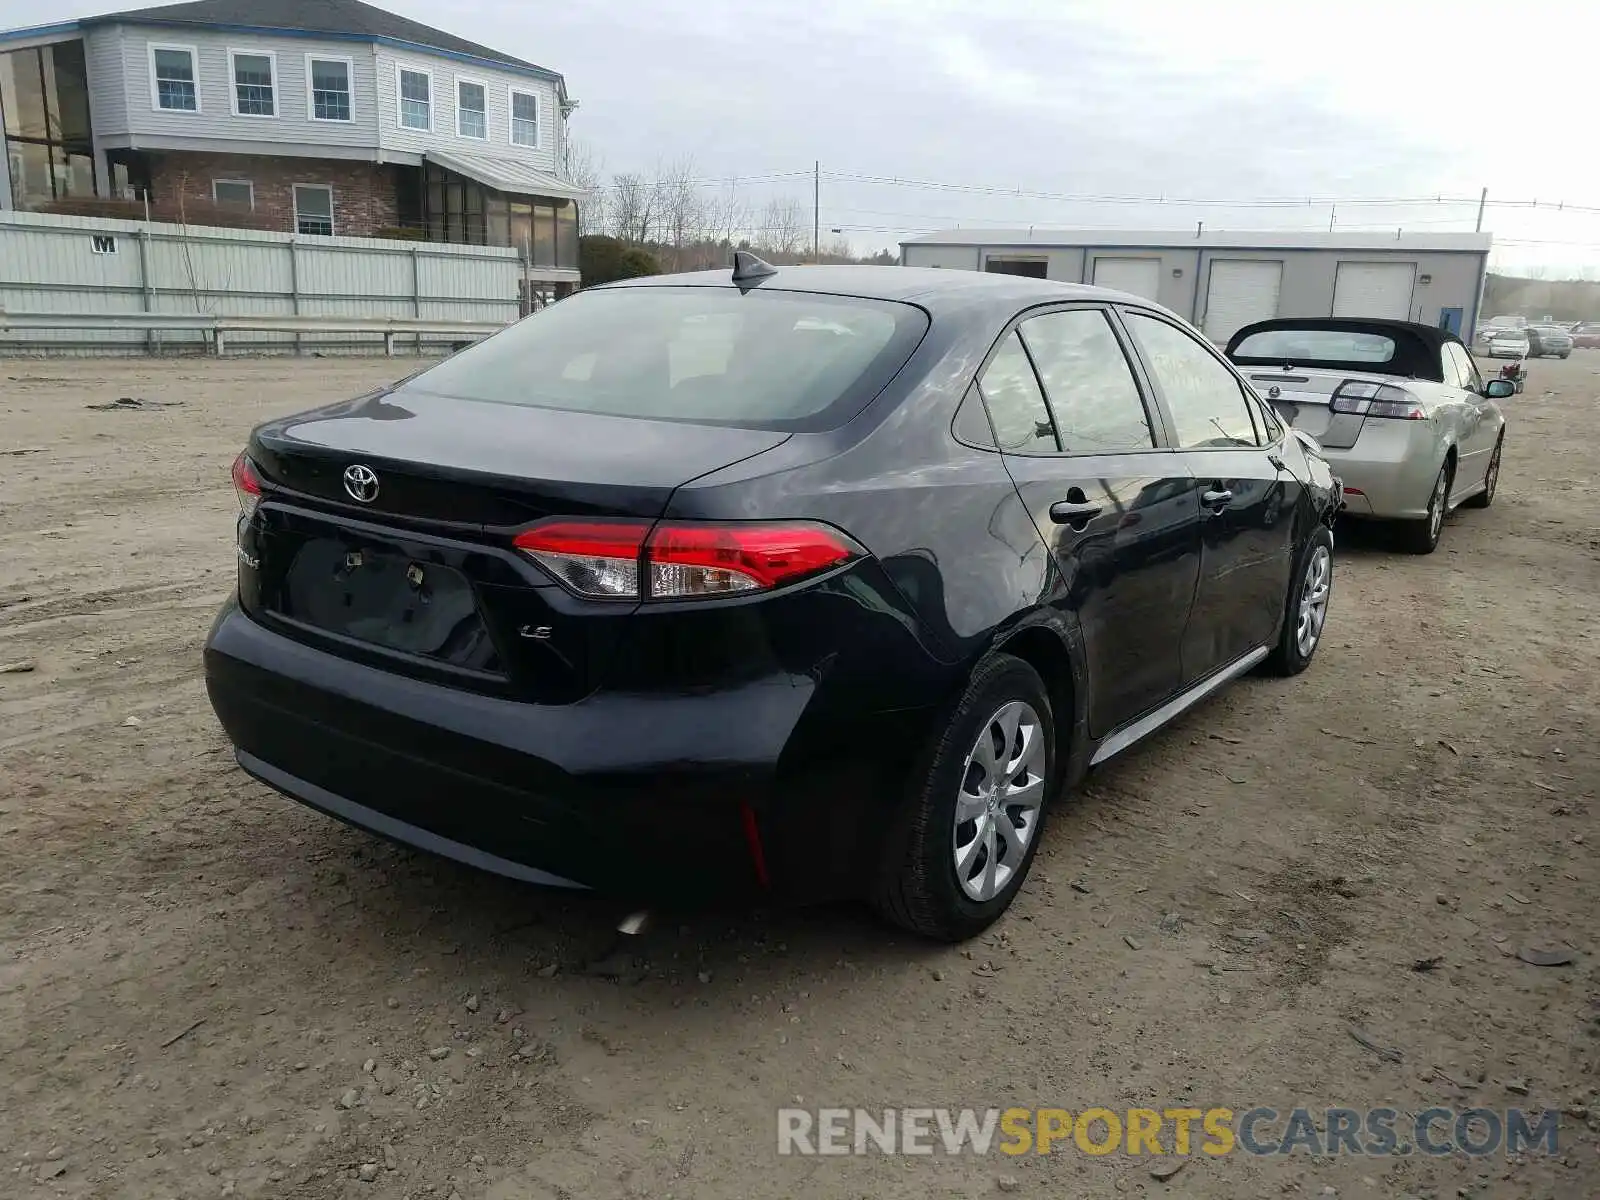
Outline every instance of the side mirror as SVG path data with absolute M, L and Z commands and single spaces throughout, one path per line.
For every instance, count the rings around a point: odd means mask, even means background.
M 1484 394 L 1486 398 L 1499 400 L 1508 398 L 1515 394 L 1516 387 L 1514 382 L 1508 379 L 1496 378 L 1488 381 L 1484 388 Z

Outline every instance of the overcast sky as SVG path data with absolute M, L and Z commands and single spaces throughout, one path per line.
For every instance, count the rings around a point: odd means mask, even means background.
M 1600 214 L 1545 211 L 1545 202 L 1600 207 L 1600 5 L 1590 0 L 1550 0 L 1531 7 L 1479 0 L 1355 0 L 1311 5 L 1269 0 L 631 0 L 527 4 L 524 0 L 388 0 L 384 6 L 560 71 L 581 107 L 569 127 L 614 172 L 690 157 L 705 178 L 822 170 L 1075 196 L 1155 196 L 1212 200 L 1315 197 L 1320 203 L 1290 207 L 1075 202 L 823 179 L 823 228 L 844 227 L 857 247 L 893 245 L 900 235 L 959 224 L 1184 229 L 1327 229 L 1331 214 L 1338 228 L 1472 229 L 1480 186 L 1500 201 L 1540 200 L 1540 210 L 1489 206 L 1485 227 L 1496 235 L 1498 265 L 1600 270 Z M 0 0 L 0 28 L 40 21 L 38 0 Z M 746 185 L 753 202 L 784 191 L 811 201 L 810 179 Z M 1357 199 L 1436 196 L 1472 198 L 1467 205 L 1372 206 Z M 63 10 L 113 11 L 129 4 L 61 1 Z

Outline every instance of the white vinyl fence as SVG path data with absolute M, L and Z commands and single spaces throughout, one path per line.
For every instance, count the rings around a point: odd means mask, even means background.
M 230 352 L 384 353 L 383 339 L 350 331 L 351 320 L 409 319 L 415 323 L 506 323 L 518 318 L 521 269 L 515 249 L 340 237 L 323 237 L 0 210 L 0 309 L 8 312 L 118 315 L 168 314 L 218 318 L 336 318 L 345 326 L 336 332 L 230 331 Z M 0 328 L 0 354 L 195 353 L 209 349 L 214 335 L 201 321 L 191 328 L 107 328 L 85 329 Z M 452 338 L 418 333 L 398 335 L 418 348 L 449 346 Z

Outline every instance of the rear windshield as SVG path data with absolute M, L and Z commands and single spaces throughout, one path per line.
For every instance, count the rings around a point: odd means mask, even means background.
M 921 309 L 895 302 L 758 288 L 743 294 L 734 287 L 633 286 L 585 291 L 559 302 L 416 376 L 408 387 L 466 399 L 612 415 L 776 429 L 824 428 L 845 421 L 865 405 L 904 364 L 928 327 Z
M 1344 364 L 1351 363 L 1386 364 L 1395 357 L 1396 345 L 1394 339 L 1381 334 L 1336 330 L 1300 329 L 1263 330 L 1246 337 L 1230 351 L 1232 357 L 1244 359 L 1263 359 L 1308 365 L 1321 361 Z

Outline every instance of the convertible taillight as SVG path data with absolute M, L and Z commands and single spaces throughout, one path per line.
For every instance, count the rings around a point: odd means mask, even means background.
M 553 519 L 518 534 L 512 543 L 548 570 L 569 590 L 585 598 L 609 600 L 678 600 L 744 594 L 774 589 L 837 567 L 864 556 L 866 551 L 841 531 L 815 522 L 659 522 Z
M 1330 402 L 1331 412 L 1392 419 L 1415 420 L 1427 420 L 1427 412 L 1414 395 L 1399 386 L 1364 381 L 1346 380 L 1335 391 Z
M 252 516 L 261 497 L 262 487 L 254 466 L 246 454 L 241 452 L 234 461 L 231 470 L 232 481 L 236 491 L 242 517 L 247 520 Z

